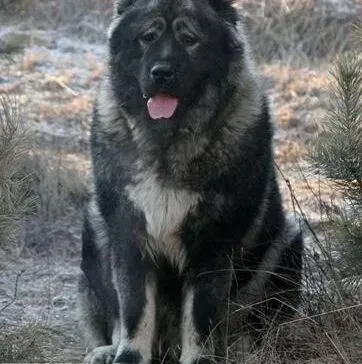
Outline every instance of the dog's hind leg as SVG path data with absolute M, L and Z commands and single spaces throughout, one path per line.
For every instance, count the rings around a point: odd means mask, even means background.
M 108 261 L 106 230 L 102 219 L 95 204 L 91 203 L 86 211 L 84 222 L 82 237 L 82 262 L 81 266 L 82 270 L 78 285 L 80 323 L 90 351 L 83 363 L 92 364 L 106 364 L 113 361 L 115 354 L 119 336 L 118 302 L 115 290 L 107 282 L 111 280 L 111 271 L 107 264 L 101 264 Z
M 258 345 L 260 344 L 264 334 L 272 327 L 276 327 L 282 322 L 291 318 L 297 312 L 300 298 L 303 262 L 303 240 L 301 234 L 297 232 L 292 227 L 286 226 L 284 230 L 274 241 L 268 242 L 269 247 L 266 251 L 262 259 L 256 267 L 253 262 L 249 267 L 245 266 L 241 271 L 246 271 L 250 268 L 254 272 L 247 284 L 240 288 L 236 301 L 241 306 L 249 306 L 250 310 L 243 310 L 239 312 L 240 315 L 239 322 L 244 322 L 248 327 L 248 331 L 254 339 L 254 343 Z M 251 261 L 252 254 L 248 253 L 245 257 L 245 261 Z M 263 246 L 260 242 L 259 246 Z
M 84 274 L 82 274 L 79 281 L 79 296 L 80 300 L 79 305 L 79 311 L 82 328 L 82 330 L 87 340 L 90 351 L 84 360 L 84 364 L 111 364 L 115 358 L 116 346 L 112 344 L 108 334 L 109 330 L 106 309 L 98 299 L 89 285 L 88 281 Z

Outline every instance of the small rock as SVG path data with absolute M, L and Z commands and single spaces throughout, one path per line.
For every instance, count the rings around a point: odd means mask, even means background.
M 62 297 L 55 297 L 53 300 L 53 306 L 58 308 L 62 308 L 67 305 L 67 300 Z

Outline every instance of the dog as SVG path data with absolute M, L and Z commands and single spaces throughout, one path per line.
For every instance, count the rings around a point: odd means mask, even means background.
M 271 322 L 287 319 L 299 299 L 302 266 L 303 238 L 285 216 L 277 183 L 272 144 L 273 130 L 268 103 L 252 59 L 242 21 L 231 0 L 117 0 L 115 4 L 115 14 L 108 33 L 109 61 L 96 101 L 91 136 L 93 175 L 93 194 L 85 211 L 82 244 L 81 276 L 79 281 L 80 321 L 90 349 L 84 363 L 126 363 L 143 364 L 166 361 L 187 364 L 216 362 L 225 356 L 226 348 L 248 340 L 251 346 L 259 340 L 259 333 Z

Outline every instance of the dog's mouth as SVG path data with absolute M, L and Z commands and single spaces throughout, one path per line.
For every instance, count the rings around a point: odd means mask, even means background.
M 153 97 L 149 98 L 147 102 L 147 106 L 149 114 L 152 119 L 168 119 L 172 118 L 176 111 L 180 101 L 180 99 L 174 96 L 169 95 L 162 93 L 156 93 Z

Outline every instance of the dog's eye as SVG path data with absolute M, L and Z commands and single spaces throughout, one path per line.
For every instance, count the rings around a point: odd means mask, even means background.
M 183 34 L 180 36 L 180 40 L 183 45 L 187 47 L 190 47 L 196 44 L 197 43 L 197 39 L 191 35 L 187 34 Z
M 146 45 L 150 44 L 154 42 L 158 39 L 158 36 L 156 32 L 148 32 L 144 34 L 143 34 L 140 39 L 141 43 L 145 44 Z

